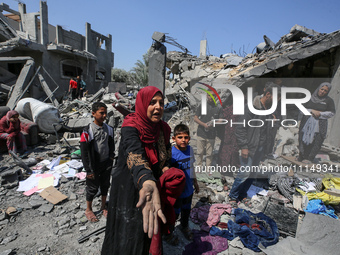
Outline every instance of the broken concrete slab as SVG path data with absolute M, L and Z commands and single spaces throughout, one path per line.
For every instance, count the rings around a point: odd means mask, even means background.
M 149 52 L 149 57 L 148 78 L 148 85 L 150 86 L 154 86 L 158 88 L 164 93 L 165 87 L 165 78 L 166 56 L 166 47 L 161 43 L 157 41 L 150 47 Z
M 49 213 L 53 210 L 54 206 L 51 204 L 44 204 L 42 205 L 37 209 L 42 212 Z
M 104 88 L 102 88 L 94 94 L 90 99 L 89 97 L 89 102 L 93 102 L 99 100 L 106 91 L 106 89 Z
M 7 105 L 12 111 L 16 106 L 16 104 L 19 96 L 20 97 L 21 96 L 32 77 L 34 70 L 34 62 L 33 58 L 28 59 L 23 67 L 18 78 L 11 94 L 7 103 Z
M 275 245 L 267 247 L 264 251 L 267 254 L 279 255 L 284 254 L 306 254 L 310 255 L 329 254 L 338 254 L 339 248 L 339 243 L 334 241 L 334 237 L 337 236 L 338 230 L 340 226 L 339 221 L 326 216 L 309 213 L 306 213 L 296 237 L 297 238 L 293 238 L 289 237 L 280 241 Z
M 1 187 L 10 188 L 16 187 L 19 183 L 19 181 L 22 177 L 22 172 L 21 168 L 17 167 L 10 167 L 0 173 L 0 185 Z
M 52 91 L 50 89 L 43 76 L 39 73 L 38 72 L 38 77 L 41 85 L 47 96 L 54 106 L 57 107 L 59 106 L 59 103 L 54 96 Z M 55 88 L 57 89 L 60 87 Z
M 29 202 L 29 204 L 33 207 L 31 208 L 36 209 L 40 207 L 44 202 L 45 201 L 35 199 L 31 199 Z
M 227 67 L 233 66 L 237 66 L 238 65 L 242 62 L 243 59 L 244 58 L 237 55 L 231 54 L 225 54 L 221 56 L 223 57 L 221 58 L 224 58 L 227 62 Z
M 0 252 L 0 255 L 9 255 L 13 254 L 12 251 L 14 250 L 10 249 L 7 249 L 7 250 Z
M 120 82 L 109 82 L 108 85 L 108 93 L 113 93 L 117 92 L 125 94 L 127 92 L 127 88 L 126 83 Z
M 79 132 L 83 130 L 87 125 L 93 121 L 94 120 L 90 117 L 87 117 L 83 118 L 77 118 L 69 119 L 64 122 L 64 126 L 65 126 L 70 130 L 73 132 Z

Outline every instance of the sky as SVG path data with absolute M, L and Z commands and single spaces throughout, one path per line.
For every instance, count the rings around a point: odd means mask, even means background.
M 90 23 L 93 30 L 105 35 L 112 34 L 112 50 L 114 54 L 114 67 L 130 71 L 148 50 L 152 44 L 152 35 L 154 31 L 162 32 L 176 39 L 177 42 L 185 47 L 195 56 L 199 56 L 200 41 L 206 38 L 208 46 L 206 54 L 217 56 L 231 52 L 243 55 L 254 52 L 255 47 L 263 41 L 263 35 L 268 36 L 275 44 L 284 35 L 288 33 L 293 25 L 298 24 L 322 33 L 329 33 L 340 29 L 340 20 L 339 16 L 340 0 L 273 0 L 269 1 L 261 0 L 190 0 L 173 0 L 169 1 L 159 0 L 66 0 L 47 0 L 49 18 L 50 25 L 60 25 L 65 29 L 74 31 L 85 36 L 85 22 Z M 22 0 L 26 5 L 27 12 L 39 12 L 39 0 Z M 13 9 L 18 11 L 18 0 L 4 0 Z M 182 50 L 166 43 L 167 51 Z

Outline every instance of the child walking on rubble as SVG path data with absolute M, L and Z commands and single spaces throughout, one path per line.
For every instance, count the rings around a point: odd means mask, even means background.
M 92 209 L 92 202 L 100 187 L 101 193 L 101 210 L 105 218 L 107 215 L 106 202 L 107 194 L 110 184 L 110 176 L 113 163 L 115 146 L 114 145 L 114 141 L 113 128 L 104 123 L 107 115 L 107 106 L 101 102 L 95 102 L 92 106 L 92 114 L 95 120 L 87 126 L 83 131 L 80 142 L 81 148 L 82 161 L 87 174 L 86 179 L 86 199 L 87 207 L 85 213 L 87 219 L 91 222 L 97 222 L 98 220 Z
M 174 206 L 177 219 L 181 215 L 179 228 L 187 240 L 192 240 L 193 236 L 189 227 L 189 219 L 191 208 L 191 206 L 194 189 L 197 194 L 199 191 L 199 187 L 196 179 L 194 169 L 193 171 L 194 155 L 193 150 L 189 144 L 190 138 L 190 132 L 188 126 L 182 124 L 178 124 L 174 130 L 174 134 L 172 138 L 175 144 L 172 148 L 172 153 L 171 164 L 175 167 L 180 169 L 184 171 L 186 179 L 185 187 L 183 192 L 177 200 Z M 164 238 L 169 244 L 173 245 L 177 245 L 179 239 L 172 233 Z

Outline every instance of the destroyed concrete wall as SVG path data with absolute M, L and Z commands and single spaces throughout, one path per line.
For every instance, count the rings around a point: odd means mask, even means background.
M 91 24 L 86 23 L 86 51 L 93 53 L 97 58 L 97 64 L 94 70 L 96 71 L 95 78 L 96 85 L 99 86 L 101 81 L 105 81 L 106 83 L 111 81 L 111 70 L 114 65 L 114 55 L 112 52 L 112 35 L 105 36 L 91 29 Z
M 339 97 L 340 91 L 340 49 L 339 47 L 336 53 L 336 54 L 333 72 L 333 78 L 331 83 L 332 85 L 332 90 L 330 94 L 330 96 L 334 101 L 335 105 L 336 113 L 335 117 L 330 119 L 329 122 L 328 134 L 327 135 L 326 142 L 334 146 L 340 147 L 340 137 L 338 129 L 340 125 L 340 95 Z
M 73 31 L 69 31 L 65 30 L 60 26 L 57 25 L 56 28 L 57 31 L 56 44 L 63 44 L 71 46 L 73 48 L 80 50 L 85 50 L 85 38 L 80 34 Z
M 46 82 L 51 88 L 56 97 L 61 98 L 68 89 L 70 78 L 82 75 L 83 80 L 86 82 L 89 93 L 95 93 L 101 87 L 107 86 L 111 78 L 111 70 L 113 66 L 112 39 L 111 35 L 105 36 L 91 29 L 91 25 L 86 23 L 86 37 L 73 31 L 68 31 L 59 26 L 55 27 L 48 24 L 48 11 L 46 2 L 41 1 L 40 6 L 40 12 L 30 13 L 26 13 L 26 5 L 19 2 L 19 12 L 10 9 L 4 4 L 0 5 L 0 18 L 4 23 L 0 25 L 0 55 L 7 57 L 24 57 L 28 56 L 33 58 L 35 63 L 36 68 L 42 66 L 44 78 Z M 8 78 L 8 72 L 18 76 L 23 65 L 22 63 L 1 63 L 1 69 L 5 72 Z M 34 82 L 33 86 L 29 90 L 29 96 L 35 98 L 44 100 L 44 93 L 38 83 Z M 8 12 L 14 12 L 6 17 L 1 13 L 4 10 Z M 6 84 L 2 79 L 1 83 L 10 86 L 14 83 L 9 81 L 12 84 Z
M 192 88 L 198 81 L 207 83 L 213 86 L 214 83 L 223 84 L 231 84 L 240 87 L 244 90 L 250 86 L 257 87 L 258 93 L 262 92 L 264 84 L 257 84 L 256 78 L 278 79 L 295 78 L 291 84 L 291 81 L 283 82 L 283 86 L 307 88 L 312 94 L 321 82 L 328 81 L 334 86 L 329 95 L 335 100 L 338 111 L 336 115 L 330 120 L 328 140 L 332 145 L 340 147 L 340 138 L 335 138 L 337 135 L 337 128 L 340 123 L 339 94 L 340 35 L 340 30 L 327 34 L 317 32 L 299 25 L 296 25 L 276 43 L 272 42 L 267 36 L 264 36 L 265 43 L 268 47 L 263 49 L 260 53 L 250 54 L 244 57 L 238 56 L 234 54 L 223 54 L 219 57 L 211 56 L 202 59 L 188 56 L 186 54 L 175 52 L 169 52 L 167 56 L 167 66 L 174 75 L 170 88 L 180 84 L 186 87 L 186 91 L 192 92 Z

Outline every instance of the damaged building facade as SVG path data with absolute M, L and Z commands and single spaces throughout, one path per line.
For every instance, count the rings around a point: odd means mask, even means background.
M 43 101 L 48 97 L 53 104 L 52 96 L 57 99 L 62 98 L 68 90 L 70 79 L 79 76 L 86 82 L 88 93 L 94 93 L 102 87 L 106 86 L 111 79 L 111 70 L 113 66 L 114 58 L 112 51 L 112 35 L 105 36 L 95 31 L 91 28 L 91 24 L 86 23 L 86 34 L 84 36 L 73 31 L 68 31 L 59 26 L 53 26 L 48 23 L 48 9 L 46 1 L 40 1 L 40 11 L 33 13 L 27 13 L 25 4 L 20 1 L 18 11 L 10 9 L 9 6 L 3 3 L 0 6 L 0 79 L 1 105 L 6 104 L 6 98 L 8 94 L 8 101 L 7 106 L 14 108 L 19 97 L 32 97 Z
M 296 25 L 291 28 L 289 33 L 285 35 L 276 43 L 272 42 L 267 36 L 264 36 L 264 42 L 259 44 L 256 48 L 256 53 L 247 55 L 243 57 L 230 53 L 221 55 L 220 57 L 212 56 L 205 56 L 202 54 L 198 57 L 183 53 L 175 52 L 169 52 L 167 55 L 167 65 L 169 72 L 173 74 L 174 78 L 168 85 L 168 90 L 166 94 L 171 94 L 175 91 L 180 91 L 179 87 L 184 88 L 199 99 L 197 95 L 202 92 L 196 89 L 198 82 L 203 82 L 214 86 L 214 84 L 232 84 L 238 86 L 244 91 L 249 87 L 253 87 L 256 92 L 261 94 L 266 81 L 271 81 L 275 82 L 279 80 L 281 86 L 307 88 L 312 94 L 322 82 L 329 81 L 332 85 L 332 89 L 329 95 L 335 102 L 336 109 L 336 113 L 335 117 L 331 119 L 328 128 L 328 133 L 326 142 L 333 146 L 340 147 L 340 139 L 337 128 L 340 123 L 340 106 L 339 102 L 340 76 L 340 30 L 328 34 L 320 33 L 302 26 Z M 291 114 L 295 114 L 294 118 L 297 118 L 297 111 L 290 111 Z M 223 90 L 218 92 L 223 94 Z
M 106 220 L 103 215 L 98 214 L 99 222 L 95 225 L 87 219 L 84 213 L 86 206 L 85 186 L 86 174 L 82 164 L 79 146 L 79 133 L 91 120 L 91 103 L 101 101 L 108 105 L 106 122 L 115 129 L 115 144 L 118 151 L 122 122 L 127 114 L 134 111 L 138 90 L 126 92 L 115 84 L 110 84 L 105 88 L 101 88 L 93 95 L 88 95 L 80 100 L 66 100 L 58 106 L 48 105 L 49 109 L 38 121 L 38 114 L 32 111 L 29 119 L 37 125 L 33 130 L 43 140 L 38 146 L 35 142 L 23 159 L 14 154 L 3 154 L 0 169 L 0 244 L 4 254 L 22 253 L 35 254 L 46 252 L 50 254 L 69 254 L 70 250 L 77 254 L 99 254 L 103 240 Z M 296 169 L 305 165 L 296 160 L 298 127 L 279 128 L 275 153 L 277 157 L 269 158 L 261 163 L 262 179 L 268 179 L 267 183 L 257 182 L 248 190 L 251 204 L 241 203 L 234 209 L 228 197 L 235 178 L 221 171 L 196 172 L 201 191 L 193 196 L 193 205 L 190 224 L 204 239 L 187 240 L 176 227 L 181 242 L 176 246 L 163 242 L 164 254 L 199 254 L 198 250 L 206 247 L 215 254 L 283 254 L 300 254 L 302 249 L 309 254 L 337 254 L 339 244 L 333 240 L 339 228 L 340 204 L 340 178 L 326 176 L 318 171 L 295 173 Z M 275 44 L 266 35 L 263 43 L 257 46 L 256 53 L 244 57 L 229 53 L 218 56 L 206 56 L 206 42 L 201 43 L 202 48 L 198 57 L 185 53 L 164 51 L 153 59 L 164 61 L 174 78 L 165 80 L 165 93 L 164 119 L 172 129 L 179 123 L 189 124 L 192 137 L 190 144 L 195 152 L 197 147 L 193 117 L 201 99 L 198 84 L 220 85 L 227 84 L 238 86 L 244 91 L 251 86 L 258 94 L 262 93 L 264 84 L 268 81 L 279 82 L 282 86 L 306 88 L 312 93 L 321 82 L 328 81 L 334 85 L 330 95 L 336 103 L 337 113 L 329 126 L 328 140 L 337 150 L 331 158 L 332 145 L 326 154 L 324 148 L 319 163 L 337 169 L 332 174 L 339 176 L 340 161 L 339 136 L 336 128 L 340 119 L 339 99 L 340 31 L 324 34 L 296 25 Z M 1 70 L 7 70 L 11 63 L 17 63 L 19 57 L 24 64 L 11 84 L 2 82 L 1 86 L 12 91 L 18 90 L 18 97 L 11 96 L 9 102 L 24 118 L 27 103 L 37 99 L 28 98 L 20 99 L 23 88 L 31 88 L 31 80 L 40 82 L 37 87 L 27 91 L 34 92 L 41 86 L 44 98 L 54 91 L 49 82 L 47 87 L 43 80 L 50 79 L 43 67 L 39 68 L 37 59 L 27 53 L 33 50 L 29 47 L 24 55 L 24 48 L 41 44 L 31 42 L 28 46 L 20 45 L 21 54 L 9 55 L 18 51 L 19 45 L 6 52 L 6 64 L 0 65 Z M 258 242 L 249 246 L 248 240 L 255 240 L 252 231 L 262 230 L 252 223 L 246 238 L 236 237 L 233 219 L 240 218 L 240 213 L 248 212 L 265 215 L 273 220 L 270 238 L 272 242 L 266 249 Z M 45 50 L 32 51 L 44 57 L 57 55 L 60 64 L 66 58 L 74 57 L 66 46 L 59 43 L 47 45 Z M 321 196 L 325 204 L 333 206 L 332 219 L 322 215 L 315 215 L 306 210 L 310 201 L 317 201 Z M 227 231 L 234 231 L 230 234 L 234 239 L 218 236 L 216 226 Z M 154 66 L 153 71 L 158 81 L 164 78 L 161 66 Z M 2 36 L 2 51 L 8 47 L 11 40 Z M 98 67 L 99 57 L 86 60 Z M 224 100 L 229 95 L 222 90 L 217 91 Z M 279 173 L 266 171 L 271 168 L 284 169 Z M 96 199 L 93 207 L 99 208 L 102 200 Z M 80 62 L 84 64 L 80 53 L 73 50 Z M 296 118 L 296 109 L 290 109 L 288 113 Z M 89 83 L 84 73 L 87 66 L 81 66 L 84 79 Z M 64 80 L 67 91 L 70 76 Z M 17 86 L 20 80 L 28 86 Z M 238 222 L 243 229 L 248 223 Z M 62 124 L 63 128 L 58 131 L 56 125 Z M 215 143 L 215 155 L 220 144 Z M 55 104 L 55 98 L 51 96 L 50 101 Z M 45 110 L 47 103 L 40 102 Z M 57 79 L 58 73 L 54 73 L 53 79 Z M 297 252 L 289 251 L 295 247 Z M 30 78 L 37 74 L 37 79 Z

